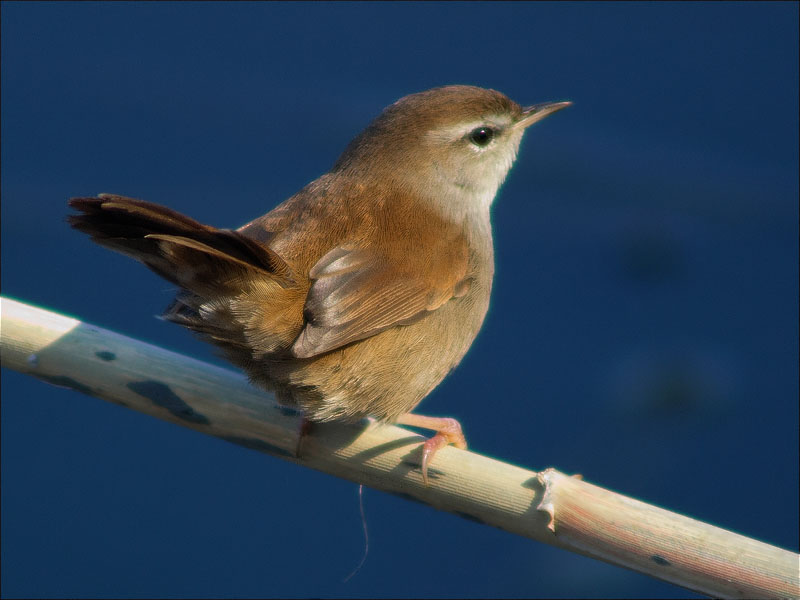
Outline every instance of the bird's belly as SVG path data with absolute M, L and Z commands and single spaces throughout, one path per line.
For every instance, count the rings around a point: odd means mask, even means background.
M 488 307 L 488 290 L 473 289 L 463 297 L 454 299 L 412 324 L 393 327 L 371 337 L 311 359 L 269 363 L 269 387 L 273 388 L 282 402 L 301 408 L 307 417 L 316 421 L 342 420 L 353 421 L 369 416 L 390 421 L 410 411 L 460 362 L 480 329 Z

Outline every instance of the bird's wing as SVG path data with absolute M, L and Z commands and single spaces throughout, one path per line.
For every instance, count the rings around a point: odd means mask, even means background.
M 468 249 L 465 239 L 441 239 L 426 251 L 409 253 L 404 260 L 394 260 L 373 250 L 339 246 L 325 254 L 310 270 L 311 285 L 304 309 L 306 324 L 292 347 L 293 355 L 302 358 L 307 358 L 330 351 L 355 341 L 370 337 L 390 327 L 409 324 L 440 307 L 452 298 L 465 294 L 470 284 L 468 276 Z M 414 265 L 416 255 L 423 264 Z

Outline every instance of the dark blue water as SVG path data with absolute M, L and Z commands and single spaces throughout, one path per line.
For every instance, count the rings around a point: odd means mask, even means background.
M 494 209 L 497 275 L 492 304 L 484 329 L 460 368 L 422 404 L 423 412 L 460 418 L 472 449 L 535 469 L 553 466 L 613 489 L 786 548 L 798 549 L 798 4 L 189 4 L 2 4 L 2 292 L 217 363 L 211 349 L 178 328 L 153 319 L 170 300 L 169 285 L 131 261 L 95 246 L 63 223 L 69 196 L 114 192 L 161 202 L 211 224 L 233 227 L 261 214 L 329 168 L 348 141 L 382 109 L 402 95 L 451 82 L 497 88 L 523 104 L 570 98 L 576 104 L 532 128 Z M 678 588 L 369 490 L 365 499 L 372 544 L 365 567 L 346 585 L 339 583 L 360 560 L 362 542 L 355 486 L 5 370 L 2 379 L 2 595 L 7 596 L 350 596 L 369 597 L 688 596 Z

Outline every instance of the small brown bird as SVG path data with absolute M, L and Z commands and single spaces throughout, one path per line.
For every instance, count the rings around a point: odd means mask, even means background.
M 133 257 L 181 289 L 163 317 L 191 329 L 222 349 L 228 359 L 246 372 L 252 382 L 274 392 L 282 404 L 299 408 L 310 421 L 355 421 L 368 417 L 434 430 L 438 433 L 422 445 L 422 477 L 427 484 L 427 467 L 436 451 L 448 444 L 467 448 L 460 424 L 455 419 L 427 417 L 409 412 L 459 363 L 478 333 L 488 308 L 494 267 L 490 206 L 515 159 L 525 128 L 571 103 L 559 102 L 522 107 L 497 91 L 468 86 L 447 86 L 409 95 L 389 106 L 348 146 L 330 171 L 272 210 L 236 230 L 213 228 L 160 205 L 110 194 L 72 199 L 69 205 L 81 212 L 68 218 L 72 226 L 90 235 L 97 243 Z

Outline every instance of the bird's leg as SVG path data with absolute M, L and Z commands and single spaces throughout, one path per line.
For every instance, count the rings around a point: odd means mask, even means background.
M 445 446 L 451 444 L 460 449 L 467 449 L 466 440 L 459 422 L 452 418 L 428 417 L 411 413 L 407 413 L 397 419 L 396 423 L 437 431 L 436 435 L 424 442 L 422 449 L 422 476 L 424 484 L 428 485 L 427 467 L 437 451 Z
M 295 458 L 300 458 L 300 456 L 304 438 L 310 434 L 312 429 L 313 423 L 307 418 L 303 415 L 299 428 L 298 432 L 298 436 L 295 454 Z

